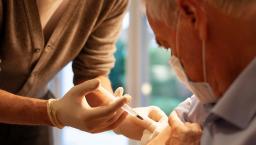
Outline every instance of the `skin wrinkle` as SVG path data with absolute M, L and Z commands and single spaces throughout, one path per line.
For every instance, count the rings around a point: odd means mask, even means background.
M 253 42 L 254 40 L 249 40 L 251 34 L 245 32 L 248 32 L 247 24 L 239 21 L 239 19 L 227 16 L 229 15 L 219 16 L 223 14 L 215 12 L 218 14 L 212 17 L 209 17 L 208 22 L 210 24 L 215 24 L 213 25 L 209 25 L 209 36 L 212 41 L 208 41 L 208 45 L 207 47 L 210 55 L 208 58 L 209 62 L 216 62 L 214 63 L 208 63 L 209 69 L 211 67 L 212 75 L 217 77 L 212 77 L 210 81 L 212 82 L 216 89 L 222 91 L 228 89 L 228 87 L 246 66 L 250 59 L 244 62 L 241 61 L 241 59 L 238 62 L 237 57 L 232 56 L 240 56 L 240 58 L 249 58 L 253 58 L 253 56 L 248 57 L 242 56 L 245 52 L 244 49 L 241 49 L 241 42 Z M 223 27 L 220 25 L 215 25 L 216 21 L 213 17 L 217 17 L 223 24 L 229 27 Z M 230 44 L 225 42 L 232 42 L 232 50 L 236 50 L 236 52 L 230 52 Z M 241 34 L 237 37 L 233 37 L 234 33 L 233 30 L 236 30 L 236 33 Z M 217 80 L 222 80 L 220 79 L 226 80 L 221 83 L 217 83 Z M 224 32 L 218 37 L 211 37 L 214 36 L 218 36 L 220 32 Z M 246 43 L 242 46 L 247 49 Z M 217 66 L 210 64 L 221 64 Z M 225 73 L 226 70 L 229 70 L 229 73 Z M 217 50 L 214 48 L 223 48 Z M 217 58 L 224 58 L 226 59 L 215 59 Z M 220 72 L 223 76 L 220 78 Z M 232 25 L 236 23 L 238 25 Z M 230 33 L 224 33 L 226 32 L 232 32 Z M 221 65 L 224 63 L 225 65 Z M 208 47 L 209 45 L 211 48 Z
M 188 74 L 188 77 L 193 81 L 203 81 L 203 77 L 202 71 L 203 73 L 202 67 L 195 67 L 195 64 L 197 64 L 197 66 L 202 66 L 202 62 L 201 59 L 196 59 L 198 58 L 202 58 L 202 54 L 197 52 L 201 52 L 201 47 L 202 42 L 197 34 L 196 30 L 193 30 L 193 26 L 188 18 L 181 14 L 180 18 L 178 21 L 177 26 L 178 24 L 177 31 L 177 39 L 176 43 L 177 47 L 175 48 L 177 51 L 177 55 L 180 59 L 183 65 L 185 70 Z M 181 49 L 183 48 L 191 48 L 189 49 Z M 186 34 L 186 38 L 185 36 L 184 34 Z

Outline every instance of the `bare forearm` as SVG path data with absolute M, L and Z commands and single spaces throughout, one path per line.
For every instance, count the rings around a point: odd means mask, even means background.
M 33 125 L 51 125 L 51 123 L 48 117 L 47 108 L 47 101 L 38 99 L 36 99 L 25 97 L 18 96 L 7 92 L 2 90 L 0 90 L 0 122 L 5 123 L 12 124 Z

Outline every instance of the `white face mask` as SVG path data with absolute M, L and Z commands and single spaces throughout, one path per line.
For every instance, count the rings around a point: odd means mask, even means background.
M 174 70 L 177 76 L 185 85 L 188 89 L 190 89 L 193 94 L 197 96 L 200 101 L 204 104 L 210 103 L 214 103 L 217 101 L 217 97 L 215 96 L 211 87 L 207 82 L 206 78 L 206 74 L 205 57 L 205 44 L 203 47 L 202 58 L 203 56 L 202 62 L 203 60 L 204 81 L 206 82 L 192 82 L 188 77 L 179 59 L 175 56 L 171 56 L 170 63 L 171 66 Z

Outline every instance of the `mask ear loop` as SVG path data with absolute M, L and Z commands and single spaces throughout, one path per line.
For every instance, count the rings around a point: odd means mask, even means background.
M 203 40 L 202 45 L 202 59 L 203 69 L 203 73 L 204 81 L 207 82 L 207 76 L 206 61 L 206 52 L 205 48 L 206 50 L 206 45 L 205 40 Z M 179 55 L 179 46 L 180 48 L 178 41 L 179 35 L 178 31 L 179 33 L 179 20 L 180 20 L 179 18 L 180 12 L 178 12 L 178 16 L 176 26 L 177 24 L 176 29 L 177 30 L 176 37 L 176 45 L 177 55 Z
M 177 14 L 178 12 L 177 16 L 179 17 L 177 17 L 176 30 L 176 41 L 175 39 L 176 43 L 176 48 L 177 54 L 176 54 L 178 58 L 179 53 L 180 55 L 179 49 L 180 47 L 178 41 L 179 36 L 180 38 L 179 29 L 180 16 L 180 12 L 178 10 Z

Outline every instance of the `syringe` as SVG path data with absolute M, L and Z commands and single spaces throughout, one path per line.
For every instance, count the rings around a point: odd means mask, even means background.
M 136 111 L 133 110 L 133 108 L 126 104 L 121 107 L 124 111 L 125 111 L 130 115 L 135 117 L 143 121 L 148 124 L 149 127 L 150 125 L 149 129 L 150 127 L 150 131 L 154 131 L 156 127 L 155 125 L 155 121 L 154 121 L 148 117 L 146 116 L 139 115 Z M 114 99 L 118 99 L 115 96 L 103 87 L 101 86 L 99 86 L 99 88 L 97 90 L 105 95 L 105 96 L 114 100 Z
M 128 105 L 126 104 L 121 107 L 121 108 L 128 113 L 128 114 L 138 118 L 141 120 L 143 120 L 143 118 Z M 103 87 L 101 86 L 99 86 L 98 91 L 99 91 L 109 98 L 114 99 L 112 100 L 117 99 L 116 97 Z

